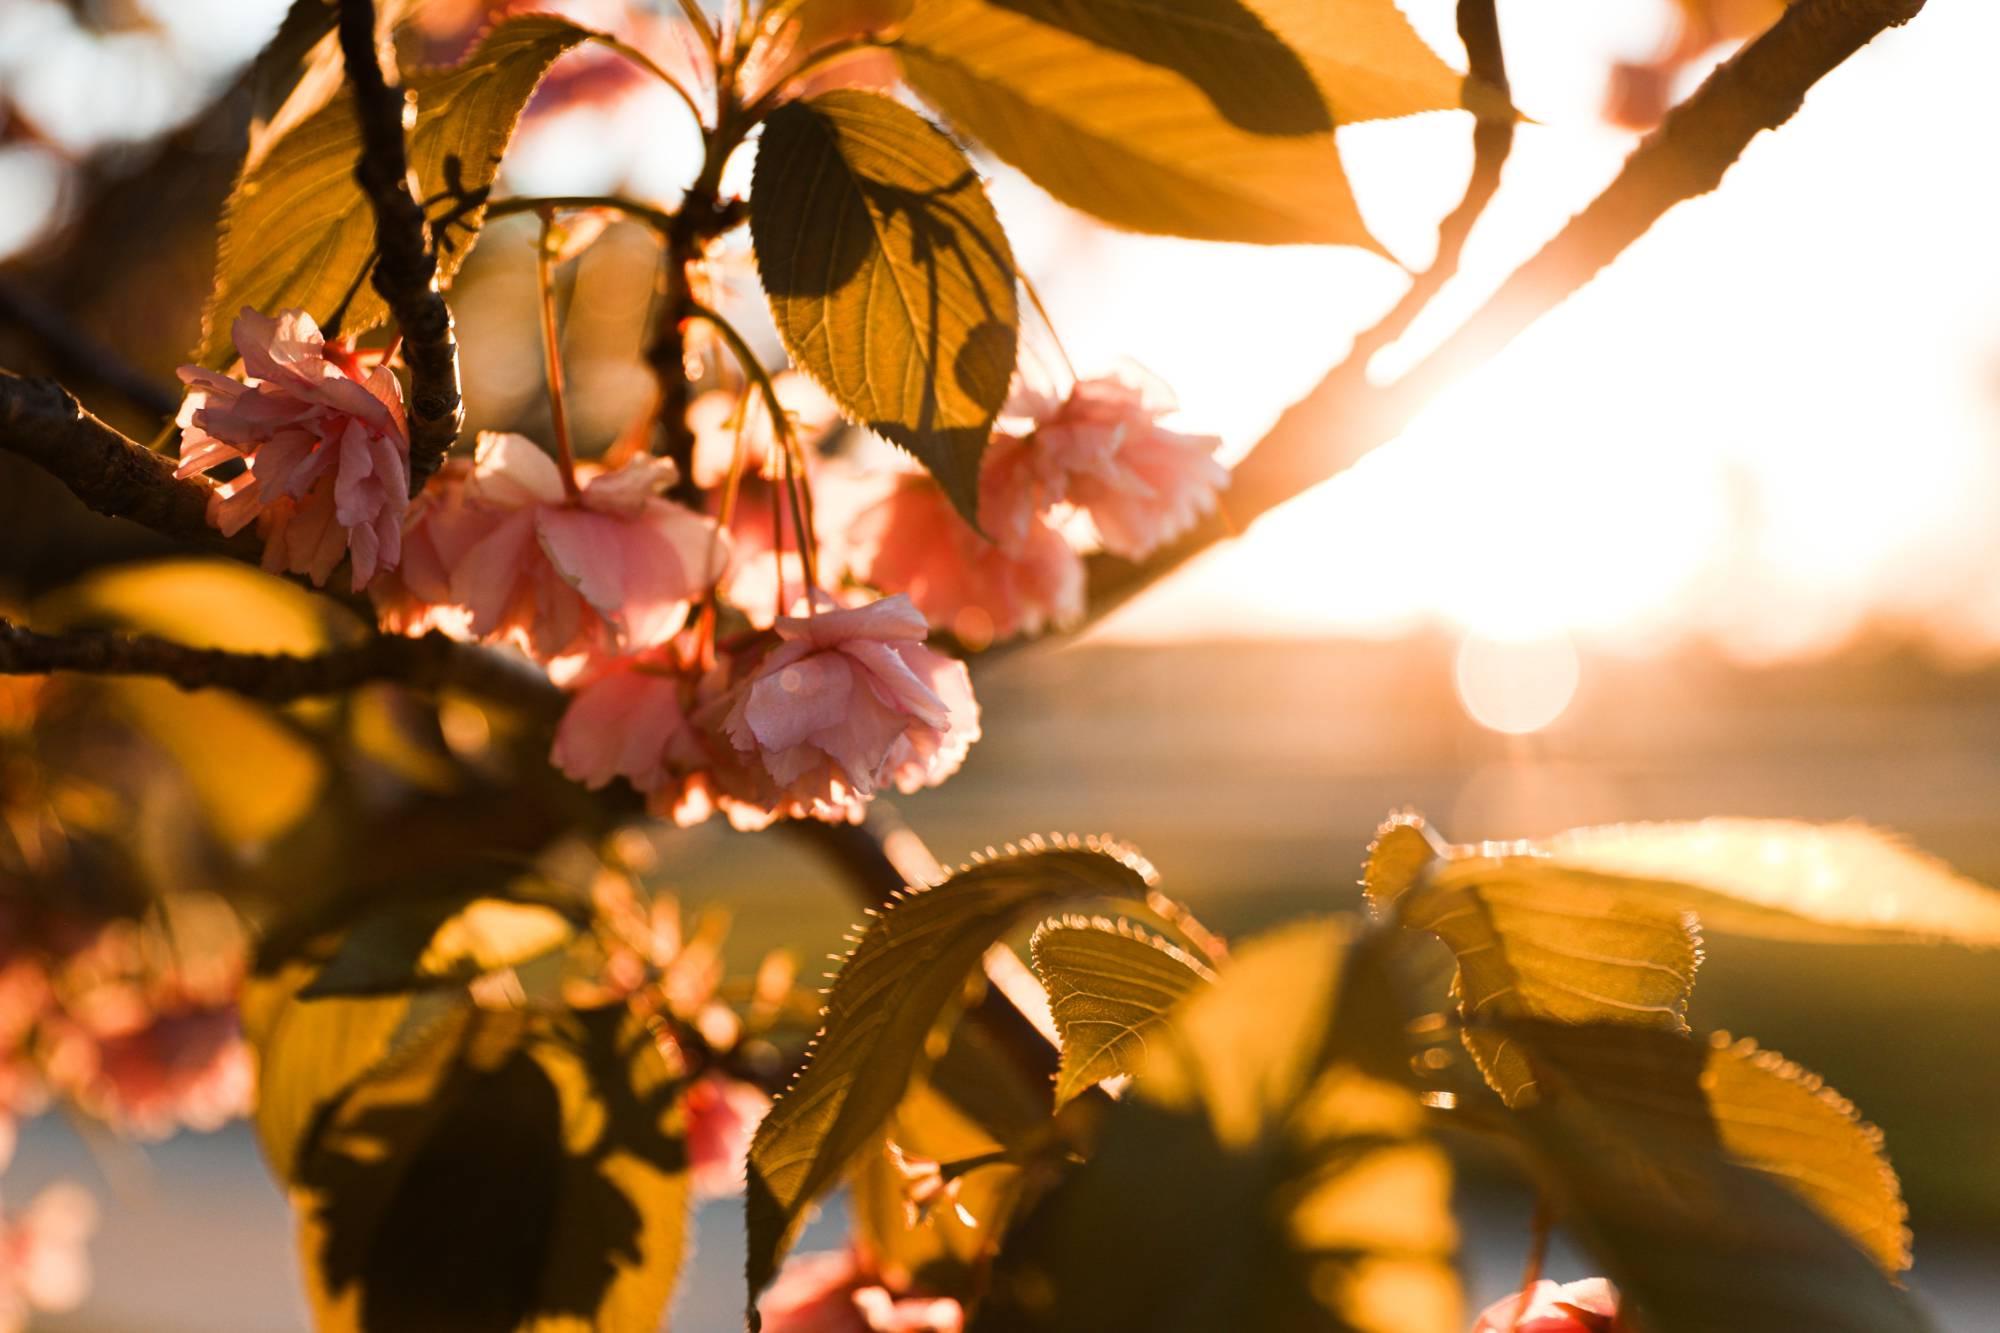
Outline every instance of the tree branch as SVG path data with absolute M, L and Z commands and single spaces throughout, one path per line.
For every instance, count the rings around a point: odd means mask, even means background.
M 402 356 L 412 375 L 409 405 L 411 495 L 416 494 L 441 464 L 464 424 L 457 347 L 451 311 L 437 283 L 437 267 L 424 211 L 411 188 L 404 135 L 407 98 L 403 88 L 385 78 L 377 49 L 374 0 L 340 0 L 339 37 L 348 79 L 354 94 L 362 151 L 354 174 L 375 215 L 377 256 L 372 283 L 394 314 L 402 339 Z
M 261 547 L 249 533 L 227 540 L 208 524 L 206 515 L 211 488 L 201 481 L 175 478 L 173 462 L 138 445 L 84 409 L 73 395 L 51 379 L 22 377 L 0 369 L 0 450 L 15 453 L 49 472 L 94 512 L 137 523 L 172 538 L 256 564 L 261 560 Z
M 1757 133 L 1789 121 L 1812 86 L 1886 29 L 1906 23 L 1920 11 L 1924 0 L 1795 0 L 1774 26 L 1723 65 L 1636 148 L 1612 183 L 1518 271 L 1450 338 L 1403 378 L 1384 388 L 1372 388 L 1365 378 L 1365 358 L 1349 357 L 1283 415 L 1235 468 L 1225 502 L 1228 514 L 1206 523 L 1181 542 L 1138 565 L 1105 556 L 1092 559 L 1089 614 L 1096 617 L 1275 506 L 1343 471 L 1366 453 L 1393 438 L 1443 389 L 1499 352 L 1524 330 L 1589 281 L 1675 204 L 1711 191 Z
M 421 638 L 375 636 L 358 645 L 314 655 L 244 653 L 192 647 L 154 636 L 89 629 L 49 635 L 0 620 L 0 675 L 38 675 L 56 672 L 159 677 L 187 691 L 214 687 L 271 704 L 351 690 L 370 683 L 395 683 L 428 690 L 449 686 L 527 711 L 546 714 L 565 697 L 535 668 L 434 633 Z
M 148 415 L 164 418 L 174 416 L 180 402 L 177 395 L 140 372 L 120 356 L 78 328 L 61 311 L 12 282 L 0 281 L 0 321 L 16 324 L 34 337 L 61 371 L 93 381 L 114 392 Z

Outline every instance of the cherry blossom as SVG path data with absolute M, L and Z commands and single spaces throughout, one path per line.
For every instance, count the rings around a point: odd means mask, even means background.
M 409 631 L 433 628 L 512 643 L 549 666 L 559 682 L 575 678 L 592 655 L 622 653 L 663 644 L 685 625 L 691 602 L 712 584 L 727 564 L 728 544 L 712 521 L 662 497 L 678 475 L 671 461 L 639 456 L 614 471 L 579 469 L 582 485 L 572 497 L 556 462 L 524 436 L 484 433 L 472 464 L 444 477 L 437 497 L 412 515 L 411 568 L 377 600 L 386 624 Z
M 718 1073 L 709 1073 L 694 1081 L 683 1095 L 687 1120 L 686 1137 L 691 1182 L 696 1198 L 707 1199 L 727 1197 L 740 1193 L 744 1187 L 747 1156 L 756 1128 L 770 1107 L 770 1099 L 756 1087 Z
M 1603 1278 L 1590 1278 L 1566 1284 L 1542 1279 L 1529 1288 L 1492 1304 L 1479 1317 L 1471 1333 L 1623 1333 L 1616 1290 Z
M 886 492 L 863 504 L 837 529 L 836 562 L 848 576 L 883 591 L 906 595 L 932 626 L 945 629 L 970 647 L 1074 624 L 1084 612 L 1085 576 L 1081 557 L 1060 531 L 1040 513 L 1012 514 L 1002 524 L 990 483 L 982 486 L 982 523 L 995 540 L 979 535 L 958 513 L 940 486 L 925 474 L 892 473 Z
M 964 1312 L 956 1300 L 895 1294 L 867 1272 L 856 1253 L 850 1251 L 801 1255 L 788 1262 L 759 1304 L 765 1333 L 959 1333 L 964 1325 Z
M 726 667 L 707 673 L 696 672 L 673 650 L 661 650 L 627 657 L 599 660 L 579 681 L 558 728 L 550 760 L 568 776 L 596 790 L 621 777 L 649 798 L 652 810 L 684 826 L 703 822 L 716 810 L 719 797 L 712 774 L 718 756 L 735 766 L 734 750 L 726 740 L 692 720 L 697 709 L 721 698 L 728 674 Z M 720 706 L 710 706 L 704 715 L 708 721 L 719 715 Z
M 207 472 L 241 460 L 243 474 L 215 486 L 208 519 L 226 535 L 234 535 L 255 520 L 265 539 L 265 568 L 304 574 L 322 586 L 344 555 L 350 558 L 352 585 L 357 591 L 400 560 L 402 525 L 408 502 L 409 448 L 400 385 L 384 364 L 364 373 L 350 351 L 324 338 L 308 313 L 292 308 L 272 318 L 245 307 L 231 330 L 247 378 L 239 380 L 195 366 L 183 366 L 178 374 L 191 390 L 177 419 L 182 431 L 179 478 Z
M 1155 380 L 1124 370 L 1114 375 L 1078 381 L 1062 400 L 1030 390 L 1018 393 L 1007 411 L 1028 417 L 1033 429 L 1024 436 L 996 435 L 984 465 L 981 522 L 1002 544 L 1010 540 L 1037 513 L 1064 501 L 1088 516 L 1104 550 L 1129 559 L 1139 560 L 1184 534 L 1215 505 L 1218 491 L 1228 483 L 1228 472 L 1214 457 L 1220 438 L 1166 430 L 1157 423 L 1174 409 L 1171 397 Z
M 85 1244 L 97 1225 L 97 1206 L 89 1194 L 74 1183 L 60 1182 L 41 1191 L 15 1219 L 0 1213 L 0 1333 L 21 1333 L 31 1311 L 57 1313 L 77 1309 L 89 1289 L 89 1270 Z
M 723 728 L 735 746 L 768 780 L 774 813 L 834 820 L 859 818 L 861 804 L 880 787 L 891 785 L 906 793 L 938 783 L 957 770 L 979 733 L 978 711 L 964 664 L 924 646 L 925 620 L 906 597 L 892 596 L 860 607 L 826 609 L 777 621 L 779 645 L 758 661 L 738 686 Z

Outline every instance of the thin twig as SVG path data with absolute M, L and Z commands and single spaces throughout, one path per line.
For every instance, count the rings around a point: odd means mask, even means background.
M 436 259 L 424 210 L 411 187 L 404 132 L 406 95 L 399 83 L 391 83 L 383 72 L 376 47 L 374 0 L 340 0 L 339 35 L 348 81 L 353 90 L 362 149 L 354 174 L 375 215 L 377 255 L 372 282 L 394 315 L 403 340 L 402 355 L 412 377 L 408 414 L 411 440 L 410 483 L 413 496 L 441 464 L 464 424 L 457 346 L 451 312 L 438 286 Z
M 486 206 L 486 219 L 529 213 L 539 214 L 550 211 L 581 211 L 595 209 L 608 209 L 643 224 L 663 236 L 671 229 L 674 215 L 664 209 L 623 195 L 604 195 L 518 196 L 492 200 Z

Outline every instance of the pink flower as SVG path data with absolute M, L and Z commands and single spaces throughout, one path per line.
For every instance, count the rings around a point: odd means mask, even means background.
M 614 471 L 590 474 L 574 500 L 567 494 L 556 462 L 521 435 L 482 433 L 472 466 L 446 475 L 436 500 L 416 510 L 409 539 L 412 566 L 381 601 L 385 620 L 393 626 L 454 630 L 478 638 L 508 640 L 551 667 L 558 679 L 573 678 L 590 655 L 633 651 L 663 644 L 684 626 L 693 599 L 708 590 L 727 563 L 727 543 L 712 521 L 659 495 L 676 479 L 672 462 L 640 456 Z
M 956 1300 L 896 1295 L 865 1272 L 854 1251 L 802 1255 L 788 1262 L 759 1304 L 765 1333 L 960 1333 L 964 1323 L 964 1312 Z
M 701 823 L 717 808 L 718 796 L 711 773 L 718 751 L 734 762 L 733 748 L 724 739 L 697 725 L 692 716 L 699 704 L 718 698 L 726 681 L 726 669 L 704 675 L 685 666 L 671 650 L 599 661 L 578 684 L 557 730 L 550 761 L 568 776 L 596 790 L 621 777 L 648 797 L 651 809 L 685 827 Z
M 1217 492 L 1228 483 L 1228 471 L 1212 457 L 1221 440 L 1162 429 L 1157 422 L 1173 410 L 1170 397 L 1159 384 L 1131 373 L 1078 381 L 1062 402 L 1034 393 L 1021 394 L 1009 410 L 1029 416 L 1035 428 L 1025 439 L 998 435 L 989 449 L 984 471 L 995 480 L 982 494 L 981 523 L 1003 544 L 1033 514 L 1065 501 L 1089 516 L 1104 550 L 1137 561 L 1187 532 L 1215 506 Z
M 962 519 L 937 483 L 922 473 L 895 474 L 887 495 L 861 507 L 840 529 L 837 558 L 850 576 L 882 591 L 906 595 L 931 625 L 945 629 L 974 650 L 995 641 L 1072 624 L 1083 615 L 1085 586 L 1083 561 L 1061 533 L 1040 512 L 1006 513 L 994 498 L 993 471 L 982 477 L 981 523 L 995 540 L 988 541 Z
M 17 1220 L 0 1216 L 0 1333 L 16 1333 L 25 1328 L 29 1311 L 62 1312 L 78 1308 L 88 1290 L 89 1270 L 85 1244 L 97 1225 L 97 1205 L 88 1193 L 73 1183 L 61 1182 L 41 1191 Z
M 744 1187 L 747 1156 L 756 1128 L 770 1108 L 770 1099 L 754 1086 L 715 1072 L 695 1080 L 685 1092 L 687 1150 L 693 1191 L 698 1199 L 724 1198 L 739 1193 Z
M 1618 1318 L 1618 1294 L 1604 1278 L 1591 1278 L 1561 1285 L 1549 1280 L 1538 1281 L 1530 1288 L 1490 1305 L 1479 1317 L 1471 1333 L 1620 1333 L 1624 1326 Z
M 244 474 L 215 486 L 208 519 L 226 535 L 233 535 L 255 520 L 265 536 L 265 568 L 301 573 L 322 585 L 344 554 L 351 559 L 353 587 L 358 590 L 400 559 L 402 522 L 408 502 L 408 439 L 399 384 L 393 372 L 381 365 L 364 375 L 351 353 L 324 340 L 309 314 L 286 309 L 275 320 L 246 307 L 233 325 L 232 336 L 248 377 L 241 381 L 194 366 L 182 366 L 179 377 L 192 388 L 178 418 L 183 432 L 177 477 L 188 477 L 240 459 Z
M 95 1037 L 93 1059 L 72 1090 L 78 1102 L 116 1128 L 139 1139 L 164 1139 L 183 1127 L 210 1132 L 249 1112 L 254 1100 L 255 1080 L 252 1058 L 232 1006 L 187 1005 L 161 1009 L 133 1029 Z
M 925 621 L 906 597 L 894 596 L 852 609 L 828 608 L 807 616 L 780 618 L 776 627 L 781 644 L 758 662 L 739 686 L 722 727 L 736 748 L 775 784 L 774 813 L 834 820 L 858 818 L 862 801 L 887 784 L 907 793 L 938 783 L 957 770 L 979 733 L 978 711 L 964 664 L 924 646 Z

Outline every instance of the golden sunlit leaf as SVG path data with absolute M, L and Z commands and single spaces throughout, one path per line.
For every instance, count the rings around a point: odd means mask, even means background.
M 2000 893 L 1958 875 L 1944 862 L 1909 848 L 1892 836 L 1859 824 L 1816 825 L 1797 821 L 1718 818 L 1689 823 L 1634 824 L 1575 830 L 1544 841 L 1461 848 L 1435 876 L 1441 885 L 1476 884 L 1503 877 L 1552 894 L 1564 892 L 1563 885 L 1593 880 L 1631 900 L 1645 899 L 1696 912 L 1710 930 L 1810 941 L 1946 941 L 1982 947 L 2000 947 Z
M 1243 0 L 1305 61 L 1338 124 L 1398 117 L 1467 105 L 1481 115 L 1512 115 L 1504 94 L 1476 83 L 1468 94 L 1463 77 L 1449 67 L 1414 31 L 1395 0 Z
M 386 319 L 386 304 L 364 279 L 374 248 L 375 217 L 353 176 L 361 145 L 350 95 L 332 96 L 271 145 L 239 178 L 225 213 L 216 279 L 193 360 L 215 368 L 233 359 L 230 325 L 244 306 L 270 314 L 287 307 L 300 307 L 325 322 L 350 290 L 354 293 L 340 328 L 351 335 Z M 408 157 L 421 199 L 446 192 L 468 197 L 491 186 L 521 110 L 548 67 L 561 53 L 594 35 L 562 18 L 532 14 L 498 24 L 458 68 L 414 74 L 407 81 L 418 110 L 408 137 Z M 440 230 L 438 281 L 448 284 L 475 240 L 484 218 L 483 203 Z M 433 205 L 434 217 L 451 207 Z
M 1545 1086 L 1542 1100 L 1516 1118 L 1523 1138 L 1551 1180 L 1565 1219 L 1591 1247 L 1651 1330 L 1667 1333 L 1785 1327 L 1842 1333 L 1913 1333 L 1927 1326 L 1886 1274 L 1907 1261 L 1901 1200 L 1873 1130 L 1855 1120 L 1851 1107 L 1785 1062 L 1742 1043 L 1701 1044 L 1673 1034 L 1620 1027 L 1510 1024 L 1509 1036 L 1527 1052 Z
M 466 901 L 461 899 L 404 901 L 374 908 L 349 931 L 331 958 L 302 993 L 307 997 L 375 994 L 459 985 L 504 968 L 519 966 L 554 951 L 570 939 L 575 929 L 567 915 L 546 904 L 481 897 Z
M 1048 991 L 1050 1007 L 1063 1046 L 1054 1096 L 1058 1106 L 1105 1079 L 1134 1072 L 1146 1054 L 1148 1037 L 1179 1001 L 1213 975 L 1207 966 L 1175 946 L 1120 919 L 1070 917 L 1044 923 L 1036 932 L 1030 948 L 1034 969 Z
M 1347 983 L 1348 931 L 1333 922 L 1294 926 L 1250 942 L 1222 970 L 1214 986 L 1200 986 L 1160 1032 L 1128 1094 L 1105 1112 L 1091 1158 L 1024 1213 L 1004 1239 L 974 1330 L 1090 1329 L 1094 1333 L 1206 1333 L 1221 1329 L 1313 1329 L 1375 1333 L 1442 1333 L 1459 1328 L 1459 1296 L 1450 1258 L 1456 1243 L 1447 1162 L 1423 1134 L 1421 1106 L 1406 1088 L 1362 1071 L 1336 1039 L 1336 1011 Z
M 1167 61 L 1184 57 L 1190 29 L 1150 22 L 1131 25 L 1118 48 L 1079 34 L 1079 24 L 1054 19 L 1060 5 L 1002 0 L 927 0 L 917 6 L 897 45 L 909 83 L 960 127 L 1063 202 L 1126 229 L 1214 240 L 1376 246 L 1356 208 L 1323 106 L 1316 127 L 1296 117 L 1285 133 L 1260 133 L 1233 121 L 1210 95 Z M 1231 107 L 1256 96 L 1258 85 L 1283 83 L 1282 69 L 1297 70 L 1298 56 L 1269 42 L 1270 61 L 1233 65 L 1229 77 L 1242 83 L 1241 95 L 1224 99 Z
M 657 1328 L 679 1271 L 690 1204 L 680 1098 L 644 1023 L 620 1005 L 602 1010 L 535 1016 L 462 1010 L 344 1094 L 300 1158 L 295 1193 L 309 1297 L 323 1330 L 486 1328 L 544 1331 Z
M 1362 883 L 1369 906 L 1379 914 L 1385 912 L 1393 901 L 1418 880 L 1424 871 L 1439 856 L 1439 849 L 1421 816 L 1413 812 L 1393 813 L 1378 829 L 1365 861 Z
M 113 706 L 123 711 L 142 732 L 172 757 L 216 835 L 244 849 L 262 849 L 313 811 L 328 775 L 325 760 L 311 741 L 262 706 L 217 690 L 186 692 L 162 681 L 132 678 L 107 680 L 102 687 Z
M 746 1207 L 749 1236 L 747 1270 L 753 1328 L 755 1295 L 770 1281 L 809 1207 L 839 1180 L 857 1154 L 874 1143 L 916 1073 L 932 1030 L 984 954 L 1023 914 L 1084 897 L 1142 901 L 1154 875 L 1138 854 L 1115 843 L 1077 840 L 1054 844 L 1036 840 L 975 862 L 936 887 L 906 889 L 879 913 L 837 974 L 808 1063 L 758 1127 L 749 1156 Z
M 976 171 L 956 144 L 914 112 L 884 97 L 844 89 L 782 107 L 770 117 L 760 144 L 752 189 L 751 226 L 759 272 L 787 352 L 825 388 L 844 413 L 910 453 L 935 476 L 968 520 L 976 525 L 980 460 L 1013 375 L 1017 348 L 1016 277 L 1010 248 Z
M 189 646 L 243 652 L 310 654 L 328 647 L 331 641 L 327 601 L 296 585 L 234 561 L 183 558 L 154 561 L 97 571 L 37 602 L 33 618 L 37 624 L 55 630 L 87 623 L 158 635 Z

